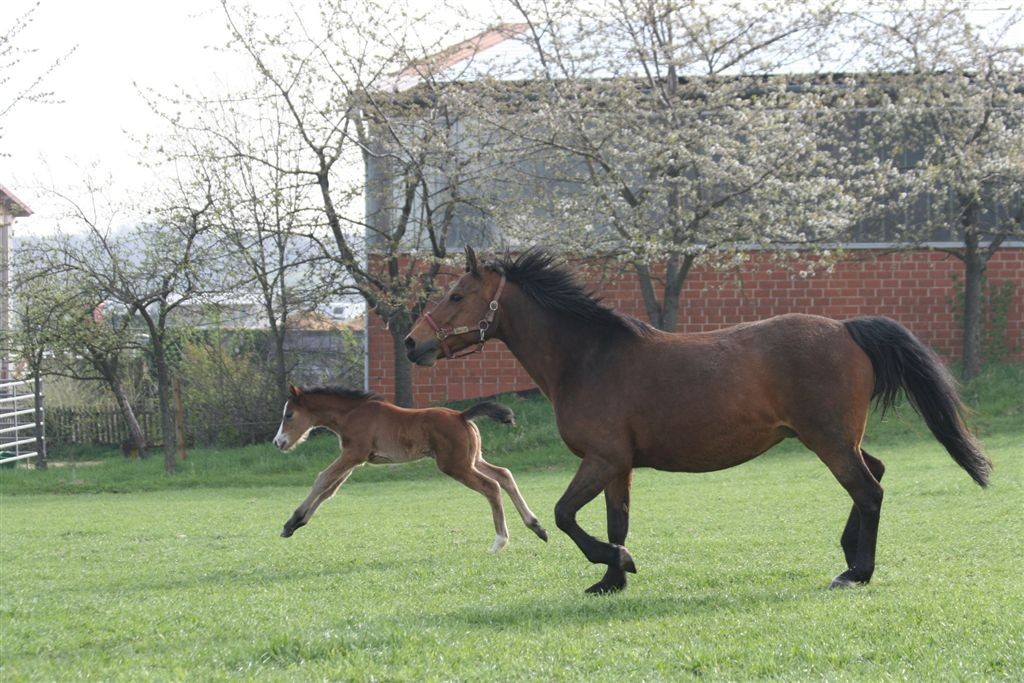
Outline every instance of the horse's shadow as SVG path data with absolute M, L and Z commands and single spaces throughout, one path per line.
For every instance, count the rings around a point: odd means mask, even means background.
M 779 605 L 806 600 L 809 596 L 822 594 L 821 588 L 780 592 L 751 590 L 738 594 L 734 590 L 735 586 L 723 584 L 719 586 L 703 586 L 698 589 L 687 589 L 681 586 L 652 594 L 653 588 L 631 588 L 624 594 L 599 596 L 577 595 L 569 593 L 554 598 L 546 591 L 501 604 L 464 606 L 444 612 L 444 620 L 459 621 L 469 627 L 490 626 L 520 627 L 535 624 L 578 624 L 643 621 L 663 616 L 688 616 L 701 617 L 726 611 L 730 613 L 758 613 Z

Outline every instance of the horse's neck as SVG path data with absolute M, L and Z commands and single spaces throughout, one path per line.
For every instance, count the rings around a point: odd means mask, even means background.
M 586 362 L 587 351 L 594 345 L 604 343 L 599 335 L 592 334 L 587 325 L 580 325 L 567 316 L 544 310 L 519 293 L 508 305 L 506 324 L 501 327 L 498 337 L 502 340 L 542 391 L 549 399 L 554 400 L 560 378 Z

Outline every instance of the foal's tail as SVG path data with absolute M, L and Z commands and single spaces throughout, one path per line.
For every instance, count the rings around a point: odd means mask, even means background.
M 933 434 L 955 460 L 981 486 L 987 486 L 991 463 L 981 451 L 979 444 L 964 424 L 962 416 L 967 410 L 959 398 L 956 382 L 933 351 L 923 344 L 907 329 L 895 321 L 884 317 L 861 317 L 844 321 L 844 325 L 856 343 L 865 351 L 873 365 L 875 380 L 874 393 L 884 412 L 893 406 L 902 387 L 916 411 L 921 415 Z
M 472 421 L 482 417 L 488 417 L 500 423 L 511 425 L 515 425 L 515 417 L 513 411 L 508 407 L 498 403 L 490 401 L 483 401 L 462 412 L 461 415 L 466 421 Z

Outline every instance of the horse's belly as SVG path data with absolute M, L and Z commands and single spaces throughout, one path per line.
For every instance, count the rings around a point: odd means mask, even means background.
M 717 434 L 703 434 L 702 438 L 684 437 L 652 444 L 649 449 L 639 449 L 635 454 L 633 467 L 647 467 L 667 471 L 690 472 L 707 472 L 729 468 L 751 460 L 793 434 L 788 428 L 781 426 L 768 430 L 759 430 L 753 433 L 743 430 Z

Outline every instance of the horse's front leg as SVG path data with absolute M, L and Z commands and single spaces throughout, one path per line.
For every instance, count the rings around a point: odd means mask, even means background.
M 590 562 L 608 565 L 610 571 L 636 573 L 634 561 L 624 546 L 614 542 L 608 543 L 601 541 L 585 532 L 576 521 L 576 513 L 613 482 L 627 476 L 629 471 L 595 456 L 587 456 L 583 460 L 568 488 L 555 506 L 555 517 L 557 526 L 573 540 Z M 622 541 L 625 537 L 625 526 L 621 524 L 622 534 Z
M 355 468 L 366 461 L 367 452 L 351 453 L 347 448 L 344 453 L 319 474 L 308 496 L 297 508 L 285 524 L 281 533 L 281 537 L 290 537 L 299 528 L 307 524 L 320 504 L 331 497 L 350 475 Z
M 626 473 L 612 480 L 604 490 L 607 514 L 607 525 L 609 542 L 623 547 L 628 533 L 629 517 L 629 500 L 632 477 L 632 470 L 628 470 Z M 626 571 L 617 566 L 609 565 L 604 577 L 599 582 L 588 588 L 586 592 L 596 594 L 615 592 L 624 589 L 627 583 Z

